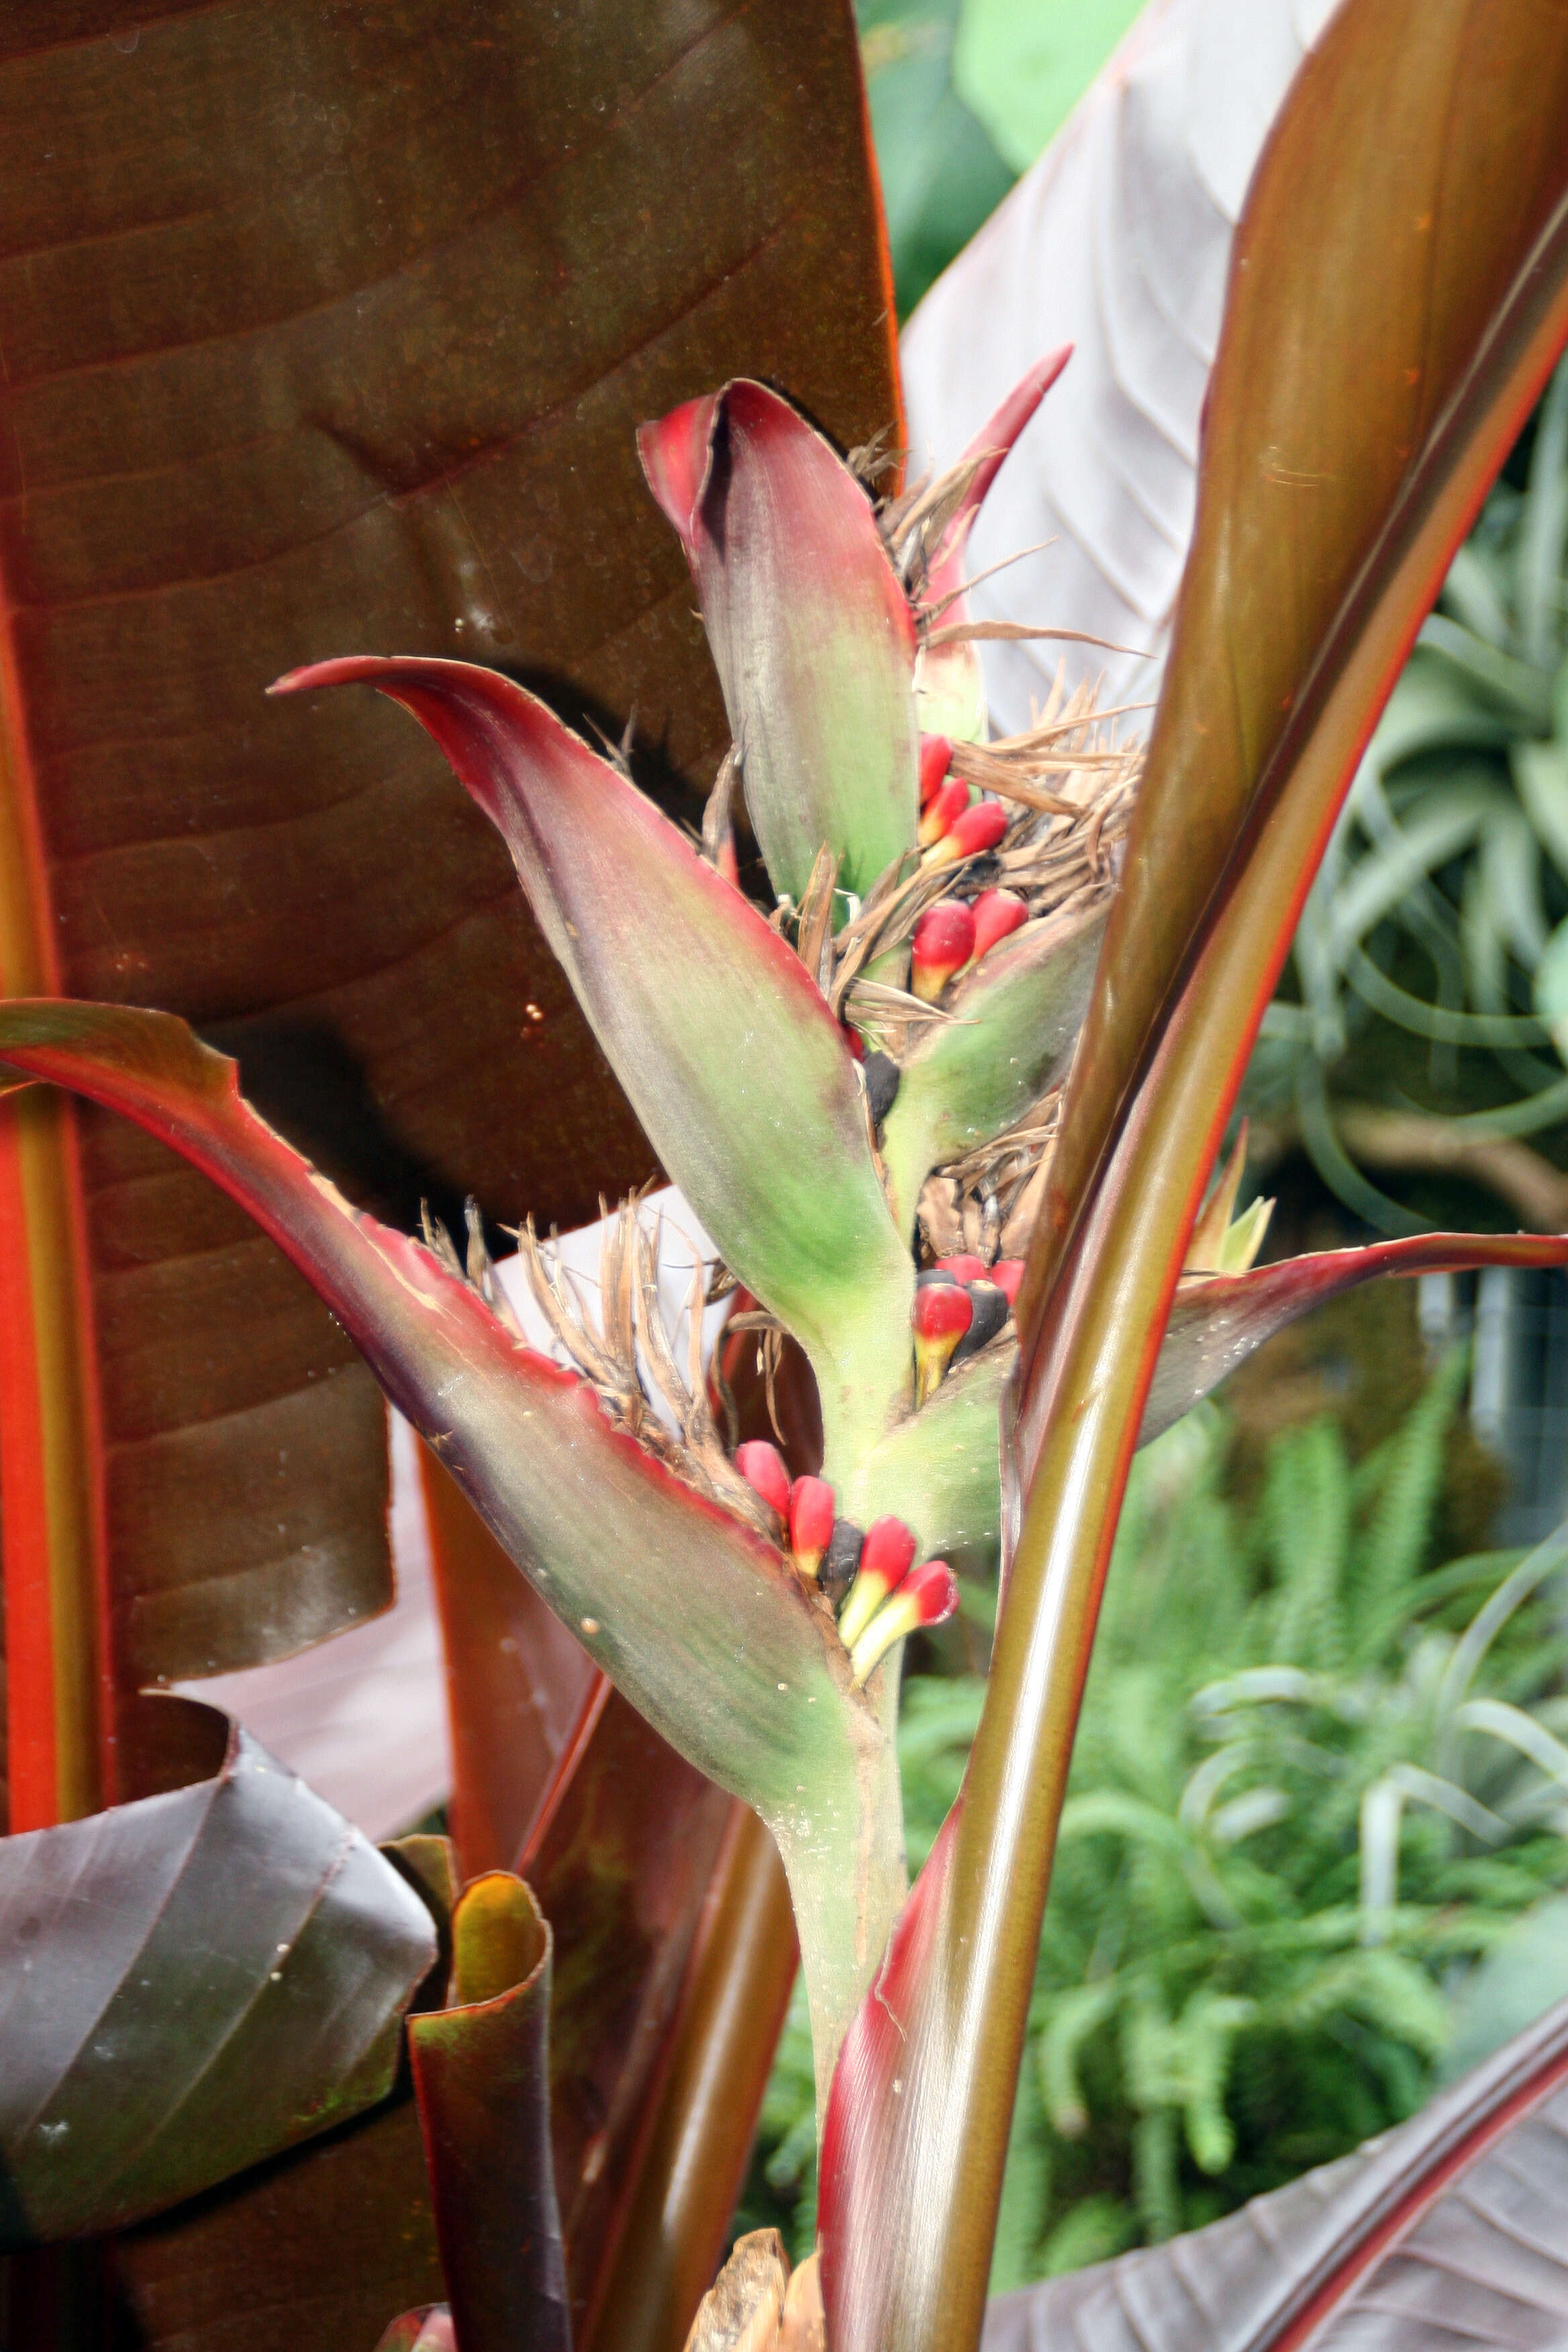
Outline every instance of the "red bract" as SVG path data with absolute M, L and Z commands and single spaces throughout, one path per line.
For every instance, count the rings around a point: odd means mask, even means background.
M 931 1285 L 917 1290 L 913 1316 L 914 1344 L 917 1372 L 917 1402 L 923 1404 L 940 1383 L 958 1343 L 970 1328 L 973 1311 L 967 1289 L 958 1283 Z

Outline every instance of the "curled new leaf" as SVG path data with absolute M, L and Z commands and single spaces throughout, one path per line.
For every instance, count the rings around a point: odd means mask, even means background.
M 742 379 L 640 429 L 639 446 L 651 488 L 679 533 L 695 580 L 740 761 L 748 811 L 775 889 L 800 901 L 823 844 L 838 857 L 840 887 L 862 895 L 916 838 L 918 743 L 914 699 L 915 623 L 864 489 L 826 441 L 785 401 L 761 384 Z
M 0 2139 L 5 2185 L 0 2239 L 7 2247 L 112 2228 L 168 2206 L 366 2107 L 392 2088 L 404 2009 L 437 1956 L 432 1916 L 406 1882 L 360 1834 L 237 1726 L 230 1725 L 216 1776 L 193 1786 L 0 1843 Z M 220 1737 L 225 1718 L 172 1698 L 202 1724 Z
M 405 704 L 432 733 L 468 789 L 505 836 L 535 912 L 657 1151 L 737 1275 L 806 1347 L 823 1394 L 829 1450 L 879 1434 L 908 1378 L 907 1324 L 913 1274 L 878 1181 L 859 1091 L 843 1035 L 799 960 L 745 900 L 704 865 L 655 807 L 533 698 L 498 674 L 460 664 L 365 657 L 322 664 L 282 680 L 279 691 L 364 680 Z
M 780 1552 L 613 1427 L 591 1388 L 521 1344 L 479 1295 L 422 1246 L 353 1209 L 240 1099 L 234 1064 L 201 1045 L 184 1024 L 163 1013 L 16 999 L 0 1005 L 0 1066 L 71 1087 L 131 1117 L 222 1185 L 283 1248 L 339 1317 L 392 1401 L 423 1435 L 535 1589 L 647 1719 L 691 1762 L 763 1815 L 792 1875 L 821 2066 L 826 2068 L 903 1890 L 900 1814 L 889 1725 L 894 1693 L 886 1675 L 858 1695 L 831 1615 L 816 1606 Z
M 548 2051 L 552 1934 L 526 1885 L 500 1871 L 470 1884 L 454 1912 L 452 1979 L 447 2008 L 409 2021 L 410 2051 L 452 2321 L 464 2352 L 508 2352 L 523 2344 L 535 2352 L 570 2352 L 566 2280 L 550 2145 Z

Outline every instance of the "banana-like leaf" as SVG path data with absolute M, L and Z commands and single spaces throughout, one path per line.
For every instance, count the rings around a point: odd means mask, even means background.
M 7 2247 L 113 2228 L 174 2203 L 375 2103 L 392 2087 L 405 2007 L 437 1956 L 432 1916 L 400 1873 L 238 1727 L 204 1708 L 202 1733 L 223 1745 L 216 1775 L 196 1785 L 0 1843 L 0 2137 L 5 2183 L 0 2239 Z
M 409 2043 L 452 2321 L 464 2352 L 571 2352 L 565 2270 L 550 2148 L 549 2042 L 552 1933 L 527 1885 L 498 1871 L 471 1882 L 453 1913 L 453 1976 L 447 2007 L 409 2020 Z
M 532 698 L 498 674 L 464 665 L 362 658 L 321 664 L 280 682 L 282 691 L 363 680 L 405 704 L 441 745 L 467 789 L 505 835 L 539 920 L 662 1160 L 740 1279 L 802 1339 L 822 1389 L 829 1452 L 854 1453 L 881 1432 L 909 1379 L 912 1264 L 894 1228 L 875 1168 L 861 1094 L 843 1034 L 798 958 L 744 898 L 701 861 L 655 806 Z
M 658 2110 L 636 2191 L 618 2234 L 613 2270 L 595 2321 L 579 2342 L 578 2352 L 676 2352 L 720 2263 L 752 2151 L 757 2119 L 795 1971 L 795 1941 L 788 1895 L 773 1843 L 756 1816 L 737 1806 L 704 1909 L 704 1927 L 668 2057 Z
M 926 1174 L 1009 1129 L 1042 1095 L 1069 1058 L 1087 1008 L 1108 912 L 1103 904 L 1093 908 L 1069 907 L 1025 927 L 988 952 L 972 974 L 962 977 L 942 1000 L 952 1022 L 929 1024 L 901 1066 L 898 1094 L 883 1123 L 881 1146 L 889 1197 L 901 1231 L 912 1232 L 916 1203 Z
M 1291 2344 L 1355 2345 L 1359 2352 L 1429 2352 L 1436 2343 L 1542 2347 L 1560 2342 L 1568 2318 L 1568 2004 L 1560 2004 L 1405 2124 L 1204 2230 L 997 2300 L 987 2314 L 983 2352 L 1039 2352 L 1067 2343 L 1082 2352 L 1282 2352 Z
M 0 579 L 12 629 L 3 714 L 2 961 L 6 992 L 122 998 L 222 1025 L 256 1095 L 356 1197 L 398 1223 L 476 1192 L 491 1219 L 577 1222 L 654 1163 L 510 877 L 501 847 L 393 712 L 303 704 L 262 719 L 266 680 L 343 639 L 503 660 L 538 674 L 617 734 L 633 709 L 670 777 L 705 782 L 727 734 L 684 563 L 641 483 L 637 422 L 742 367 L 785 383 L 847 445 L 897 422 L 898 396 L 855 28 L 837 0 L 698 19 L 658 0 L 573 0 L 544 23 L 533 0 L 499 0 L 473 20 L 437 1 L 324 12 L 310 0 L 221 9 L 96 0 L 86 15 L 7 10 L 0 56 L 0 206 L 15 235 L 0 276 Z M 278 1658 L 387 1605 L 385 1412 L 339 1329 L 262 1236 L 140 1134 L 37 1101 L 0 1116 L 9 1790 L 14 1827 L 35 1827 L 194 1770 L 136 1694 L 149 1681 Z M 26 125 L 76 125 L 40 162 Z
M 638 441 L 649 485 L 679 535 L 691 567 L 741 766 L 748 812 L 775 889 L 800 901 L 824 843 L 838 856 L 840 887 L 862 895 L 900 854 L 914 847 L 918 814 L 918 740 L 913 686 L 917 640 L 913 614 L 887 553 L 867 492 L 823 437 L 786 402 L 760 383 L 742 379 L 640 429 Z
M 216 1181 L 282 1246 L 350 1331 L 391 1400 L 422 1434 L 537 1591 L 649 1723 L 700 1769 L 763 1814 L 791 1872 L 825 2069 L 903 1891 L 900 1813 L 890 1736 L 891 1677 L 883 1675 L 857 1694 L 829 1611 L 816 1604 L 781 1553 L 615 1430 L 588 1386 L 517 1342 L 472 1287 L 444 1270 L 428 1250 L 353 1209 L 239 1098 L 234 1065 L 203 1045 L 174 1017 L 122 1008 L 15 1000 L 0 1005 L 0 1063 L 19 1075 L 67 1086 L 135 1119 Z

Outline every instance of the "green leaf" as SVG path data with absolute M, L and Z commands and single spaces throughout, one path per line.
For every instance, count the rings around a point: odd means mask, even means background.
M 0 2241 L 6 2248 L 116 2227 L 167 2207 L 373 2105 L 392 2088 L 405 2008 L 437 1957 L 431 1915 L 398 1871 L 244 1731 L 209 1710 L 170 1699 L 208 1740 L 224 1739 L 216 1775 L 196 1785 L 0 1843 L 0 1944 L 8 1957 L 0 2071 L 0 2143 L 5 2176 Z
M 513 1560 L 600 1666 L 673 1748 L 763 1815 L 790 1872 L 823 2067 L 868 1975 L 904 1885 L 892 1734 L 893 1677 L 883 1672 L 858 1694 L 830 1612 L 812 1599 L 780 1551 L 614 1428 L 589 1386 L 521 1344 L 471 1286 L 446 1271 L 431 1252 L 351 1207 L 239 1098 L 234 1064 L 198 1043 L 185 1024 L 162 1013 L 13 999 L 0 1005 L 0 1061 L 30 1076 L 67 1086 L 132 1118 L 223 1186 L 285 1250 L 349 1331 L 391 1400 L 429 1444 Z
M 862 897 L 893 860 L 915 845 L 918 808 L 918 736 L 914 705 L 915 623 L 863 488 L 822 436 L 777 394 L 743 378 L 640 429 L 639 445 L 648 479 L 688 551 L 739 758 L 748 812 L 775 889 L 800 903 L 823 844 L 838 858 L 841 887 Z
M 797 957 L 743 898 L 701 861 L 655 807 L 531 697 L 498 674 L 464 665 L 363 658 L 319 665 L 280 682 L 285 693 L 341 682 L 370 682 L 406 706 L 441 745 L 464 784 L 506 837 L 535 913 L 657 1150 L 737 1276 L 802 1340 L 819 1380 L 830 1465 L 876 1439 L 909 1383 L 913 1265 L 894 1228 L 876 1171 L 859 1084 L 841 1030 Z
M 889 1196 L 900 1230 L 912 1233 L 916 1202 L 927 1173 L 1005 1132 L 1037 1101 L 1070 1056 L 1087 1006 L 1108 912 L 1103 904 L 1089 909 L 1071 905 L 1025 927 L 988 952 L 973 972 L 950 989 L 942 1003 L 952 1021 L 929 1025 L 901 1066 L 898 1093 L 883 1124 L 881 1147 Z
M 1010 0 L 963 0 L 953 49 L 952 70 L 955 89 L 990 131 L 1002 155 L 1016 171 L 1026 171 L 1052 139 L 1139 12 L 1139 0 L 1054 0 L 1049 5 L 1022 9 Z

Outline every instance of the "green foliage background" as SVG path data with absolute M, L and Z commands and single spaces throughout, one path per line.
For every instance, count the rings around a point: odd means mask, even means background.
M 893 261 L 899 315 L 903 319 L 1049 141 L 1138 12 L 1138 0 L 860 0 L 857 10 Z

